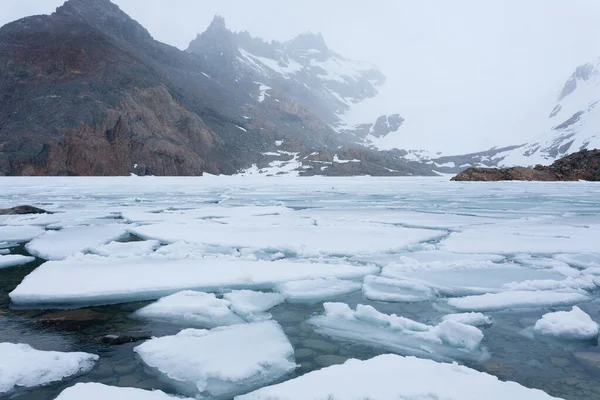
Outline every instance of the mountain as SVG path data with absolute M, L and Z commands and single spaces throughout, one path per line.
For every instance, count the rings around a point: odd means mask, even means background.
M 348 60 L 329 49 L 320 34 L 304 34 L 286 43 L 267 43 L 246 33 L 235 33 L 227 29 L 225 21 L 219 17 L 183 51 L 154 40 L 147 30 L 108 0 L 69 0 L 51 15 L 25 18 L 0 27 L 0 104 L 0 175 L 183 175 L 256 173 L 276 174 L 283 172 L 305 175 L 433 175 L 433 166 L 404 159 L 404 151 L 378 151 L 362 145 L 361 137 L 366 132 L 382 135 L 400 127 L 403 121 L 400 115 L 384 116 L 357 129 L 345 125 L 343 115 L 356 104 L 377 94 L 377 87 L 385 81 L 384 75 L 373 65 Z
M 540 125 L 544 127 L 541 134 L 532 135 L 528 132 L 523 132 L 523 136 L 532 138 L 526 143 L 518 143 L 512 146 L 501 148 L 493 148 L 489 150 L 472 154 L 438 157 L 433 157 L 424 151 L 423 156 L 414 159 L 424 162 L 432 162 L 436 171 L 448 173 L 454 173 L 470 167 L 503 167 L 549 165 L 560 158 L 584 149 L 590 149 L 600 148 L 600 59 L 593 62 L 577 67 L 565 84 L 559 94 L 556 105 L 549 113 L 549 119 Z M 418 154 L 413 151 L 409 154 Z

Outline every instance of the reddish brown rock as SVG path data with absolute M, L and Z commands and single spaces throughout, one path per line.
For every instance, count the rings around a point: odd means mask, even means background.
M 580 180 L 595 181 L 600 181 L 600 150 L 582 150 L 576 153 L 566 156 L 555 162 L 550 166 L 537 166 L 533 168 L 517 167 L 500 169 L 490 168 L 469 168 L 451 179 L 453 181 L 505 181 L 510 180 L 533 181 L 576 181 Z

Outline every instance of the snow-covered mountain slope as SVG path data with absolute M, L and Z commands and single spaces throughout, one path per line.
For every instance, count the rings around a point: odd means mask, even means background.
M 379 114 L 371 120 L 356 120 L 352 111 L 367 100 L 375 98 L 386 81 L 386 77 L 376 66 L 369 63 L 347 59 L 329 48 L 321 34 L 305 33 L 287 42 L 266 42 L 259 38 L 252 37 L 248 32 L 231 32 L 226 28 L 224 19 L 216 17 L 210 27 L 191 42 L 188 51 L 208 59 L 219 60 L 223 62 L 220 68 L 234 69 L 240 80 L 249 80 L 255 83 L 253 96 L 257 102 L 277 101 L 277 96 L 281 93 L 307 108 L 338 133 L 340 137 L 349 142 L 363 143 L 369 136 L 380 138 L 399 129 L 404 120 L 397 112 L 387 115 Z

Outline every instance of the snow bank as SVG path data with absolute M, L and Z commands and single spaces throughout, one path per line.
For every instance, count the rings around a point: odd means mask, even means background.
M 264 386 L 280 380 L 295 369 L 294 350 L 279 325 L 274 320 L 256 323 L 217 328 L 210 331 L 189 329 L 183 331 L 176 335 L 153 339 L 142 344 L 134 349 L 144 363 L 153 368 L 179 391 L 190 396 L 228 397 Z
M 427 400 L 431 399 L 458 400 L 504 400 L 508 399 L 519 400 L 549 400 L 554 398 L 539 390 L 525 388 L 517 383 L 500 381 L 497 377 L 455 364 L 439 363 L 429 360 L 387 354 L 366 361 L 350 360 L 343 364 L 325 368 L 274 386 L 266 387 L 245 395 L 236 397 L 236 400 L 319 400 L 327 399 L 344 400 L 368 399 L 373 400 Z
M 180 260 L 140 257 L 134 257 L 122 259 L 104 258 L 95 256 L 82 256 L 60 261 L 46 262 L 26 277 L 22 282 L 10 295 L 12 302 L 19 305 L 77 305 L 104 304 L 155 299 L 184 290 L 194 290 L 212 292 L 227 289 L 271 289 L 282 282 L 322 277 L 332 277 L 354 279 L 376 272 L 379 268 L 373 267 L 318 263 L 306 263 L 282 261 L 249 261 L 222 259 Z
M 490 293 L 482 295 L 469 296 L 460 298 L 455 298 L 448 300 L 448 304 L 453 307 L 460 310 L 481 311 L 489 311 L 514 308 L 534 308 L 556 306 L 565 306 L 580 303 L 590 300 L 589 295 L 579 292 L 530 291 L 508 291 L 499 293 Z
M 311 303 L 334 298 L 342 295 L 360 290 L 361 284 L 356 282 L 331 278 L 320 278 L 287 282 L 277 285 L 275 290 L 285 296 L 287 302 L 306 302 Z
M 591 319 L 591 317 L 577 306 L 573 306 L 572 311 L 561 311 L 545 314 L 541 319 L 537 321 L 534 327 L 534 331 L 539 334 L 547 335 L 565 339 L 582 340 L 591 340 L 597 338 L 599 333 L 599 325 Z
M 76 253 L 85 251 L 119 238 L 126 233 L 126 225 L 114 224 L 112 225 L 88 226 L 64 228 L 58 231 L 47 231 L 42 235 L 28 243 L 26 247 L 30 254 L 48 260 L 61 260 Z
M 485 355 L 480 346 L 484 334 L 477 328 L 454 321 L 445 321 L 435 326 L 431 326 L 402 317 L 380 313 L 371 306 L 357 305 L 356 310 L 352 310 L 346 303 L 324 303 L 325 315 L 311 317 L 308 322 L 314 326 L 317 332 L 336 339 L 346 340 L 409 355 L 415 355 L 443 359 L 461 358 L 472 359 L 482 359 Z
M 35 258 L 33 257 L 18 255 L 0 255 L 0 269 L 5 268 L 22 265 L 35 261 Z
M 160 299 L 156 302 L 140 309 L 135 312 L 135 315 L 144 318 L 154 319 L 191 327 L 212 328 L 220 326 L 239 324 L 245 322 L 242 318 L 237 315 L 229 308 L 230 302 L 223 299 L 217 299 L 214 294 L 194 291 L 184 291 Z
M 151 391 L 133 388 L 129 388 L 109 386 L 98 383 L 79 383 L 64 390 L 55 400 L 104 400 L 108 399 L 113 400 L 193 400 L 168 395 L 159 390 Z
M 85 353 L 67 353 L 51 351 L 39 351 L 26 344 L 0 343 L 0 394 L 6 393 L 20 387 L 29 388 L 49 384 L 77 374 L 89 372 L 93 367 L 95 362 L 100 357 L 96 355 Z

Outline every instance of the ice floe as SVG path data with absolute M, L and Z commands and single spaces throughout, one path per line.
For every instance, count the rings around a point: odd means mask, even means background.
M 55 400 L 108 400 L 106 399 L 115 400 L 192 400 L 165 394 L 164 392 L 157 390 L 152 391 L 134 388 L 109 386 L 98 383 L 77 383 L 77 384 L 64 390 Z
M 389 315 L 381 313 L 371 306 L 357 305 L 356 310 L 352 310 L 346 303 L 324 303 L 325 314 L 311 317 L 308 322 L 315 327 L 317 332 L 336 339 L 345 340 L 384 349 L 406 355 L 414 355 L 440 359 L 452 359 L 456 358 L 471 359 L 484 359 L 487 355 L 480 345 L 484 335 L 480 330 L 475 327 L 450 320 L 442 322 L 435 326 L 425 324 L 393 314 Z
M 119 242 L 111 242 L 107 244 L 99 246 L 90 250 L 91 253 L 103 256 L 123 257 L 140 256 L 148 254 L 157 249 L 160 245 L 159 241 L 150 240 L 150 241 Z
M 459 310 L 472 311 L 490 311 L 517 308 L 532 308 L 556 306 L 564 306 L 576 304 L 588 301 L 592 298 L 587 293 L 571 291 L 572 292 L 550 291 L 508 291 L 497 293 L 490 293 L 449 299 L 447 304 Z
M 21 388 L 31 388 L 59 381 L 74 375 L 89 372 L 93 367 L 98 355 L 77 352 L 69 353 L 37 350 L 26 344 L 0 343 L 0 395 Z
M 494 253 L 498 254 L 541 253 L 545 254 L 560 253 L 581 253 L 588 252 L 595 242 L 595 238 L 600 236 L 600 224 L 591 224 L 586 226 L 562 223 L 561 218 L 551 217 L 535 217 L 516 220 L 478 227 L 453 233 L 441 243 L 441 249 L 459 253 Z M 559 231 L 555 228 L 560 225 Z
M 182 224 L 160 223 L 130 228 L 130 232 L 145 239 L 154 239 L 169 243 L 180 241 L 229 248 L 249 248 L 291 252 L 306 256 L 328 254 L 347 255 L 361 253 L 371 253 L 401 250 L 412 244 L 441 237 L 446 232 L 432 230 L 382 226 L 363 226 L 356 230 L 346 226 L 298 226 L 293 229 L 284 224 L 279 226 L 268 225 L 262 226 L 211 223 L 209 227 L 205 224 Z
M 34 257 L 19 255 L 0 255 L 0 269 L 5 268 L 27 264 L 36 260 Z
M 45 229 L 35 226 L 0 226 L 0 241 L 7 242 L 15 242 L 20 243 L 27 242 L 45 233 Z
M 458 400 L 504 400 L 508 399 L 521 400 L 549 400 L 554 398 L 537 389 L 530 389 L 513 382 L 503 382 L 494 376 L 454 364 L 440 363 L 430 360 L 387 354 L 366 361 L 348 360 L 345 364 L 328 367 L 279 384 L 263 388 L 251 393 L 236 397 L 236 400 L 319 400 L 327 399 L 344 400 L 368 399 L 373 400 L 427 400 L 431 399 Z
M 245 322 L 242 318 L 234 313 L 230 308 L 230 302 L 223 299 L 219 299 L 212 293 L 208 293 L 192 291 L 184 291 L 159 299 L 158 301 L 136 311 L 135 315 L 144 318 L 159 320 L 189 327 L 213 328 L 220 326 L 239 324 Z
M 365 298 L 376 301 L 395 302 L 412 302 L 423 301 L 431 299 L 436 296 L 434 290 L 425 284 L 419 282 L 406 280 L 393 279 L 377 276 L 366 276 L 362 289 Z
M 115 224 L 110 225 L 75 227 L 64 228 L 58 231 L 48 231 L 30 242 L 25 246 L 29 253 L 43 259 L 50 260 L 60 260 L 76 253 L 85 251 L 119 238 L 126 234 L 125 225 Z
M 265 314 L 266 311 L 284 302 L 285 301 L 285 297 L 277 293 L 269 293 L 247 290 L 236 290 L 223 295 L 223 299 L 230 301 L 230 309 L 247 320 L 258 320 L 267 318 L 271 318 L 269 314 Z
M 217 328 L 209 331 L 191 329 L 185 330 L 176 335 L 152 339 L 133 349 L 148 366 L 152 368 L 164 379 L 175 387 L 181 393 L 202 398 L 231 397 L 281 380 L 296 368 L 293 348 L 279 325 L 274 320 L 254 323 Z
M 319 277 L 334 277 L 348 279 L 357 279 L 379 271 L 376 267 L 335 264 L 277 261 L 248 261 L 213 258 L 194 260 L 173 260 L 162 258 L 135 257 L 119 259 L 87 255 L 60 261 L 51 261 L 43 264 L 27 276 L 10 295 L 12 302 L 17 305 L 76 305 L 105 304 L 141 300 L 152 300 L 184 290 L 194 290 L 210 292 L 221 291 L 225 289 L 273 289 L 278 283 Z
M 285 297 L 288 302 L 312 303 L 331 299 L 346 294 L 360 290 L 362 284 L 357 282 L 332 278 L 319 278 L 315 279 L 311 279 L 287 282 L 279 284 L 274 289 Z
M 551 336 L 561 339 L 586 340 L 597 339 L 599 332 L 599 327 L 597 323 L 592 320 L 590 316 L 578 307 L 574 306 L 571 311 L 561 311 L 544 314 L 541 319 L 537 321 L 534 327 L 534 333 Z
M 466 313 L 450 314 L 444 315 L 441 319 L 442 321 L 446 321 L 450 320 L 464 324 L 468 325 L 477 326 L 487 326 L 492 325 L 493 321 L 492 317 L 476 312 Z

